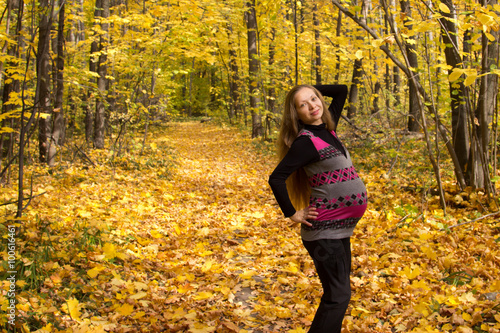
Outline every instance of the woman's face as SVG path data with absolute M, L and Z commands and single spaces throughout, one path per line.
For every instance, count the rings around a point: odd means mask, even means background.
M 323 111 L 323 105 L 321 100 L 315 93 L 312 89 L 306 87 L 299 90 L 295 95 L 294 100 L 295 108 L 297 112 L 299 118 L 304 124 L 311 125 L 319 125 L 323 123 L 322 119 Z

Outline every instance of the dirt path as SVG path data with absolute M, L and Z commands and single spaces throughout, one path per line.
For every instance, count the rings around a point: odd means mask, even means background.
M 182 123 L 174 125 L 167 135 L 169 142 L 176 149 L 178 166 L 172 181 L 176 195 L 171 207 L 173 217 L 171 226 L 175 248 L 171 248 L 175 261 L 170 262 L 172 271 L 176 272 L 175 277 L 165 282 L 177 290 L 170 295 L 168 312 L 180 323 L 187 323 L 192 331 L 199 329 L 210 331 L 246 332 L 280 332 L 300 328 L 295 320 L 301 318 L 306 324 L 312 309 L 296 308 L 296 303 L 293 299 L 297 294 L 287 292 L 298 287 L 293 282 L 305 277 L 297 272 L 303 264 L 303 252 L 296 233 L 284 227 L 284 221 L 277 210 L 267 182 L 268 176 L 274 163 L 274 157 L 259 155 L 252 147 L 252 142 L 233 130 L 221 128 L 209 124 Z M 184 318 L 174 317 L 180 307 L 184 307 Z M 302 289 L 308 281 L 302 281 Z

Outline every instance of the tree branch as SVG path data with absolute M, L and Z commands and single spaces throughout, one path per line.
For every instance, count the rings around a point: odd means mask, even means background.
M 480 220 L 490 217 L 500 216 L 500 211 L 496 211 L 498 212 L 491 213 L 475 219 L 473 220 L 461 223 L 448 227 L 447 229 L 449 229 L 461 226 L 479 221 Z M 441 229 L 442 231 L 446 230 L 446 228 L 445 229 Z
M 355 22 L 371 35 L 374 39 L 379 39 L 381 38 L 377 33 L 377 32 L 372 29 L 364 22 L 353 14 L 346 8 L 339 3 L 338 0 L 332 0 L 332 2 L 338 9 Z M 384 44 L 379 47 L 382 51 L 384 51 L 387 56 L 409 77 L 412 75 L 410 71 L 390 50 L 388 46 Z
M 432 103 L 424 88 L 414 74 L 409 68 L 394 55 L 386 44 L 379 47 L 394 63 L 397 66 L 404 72 L 409 81 L 413 83 L 422 97 L 427 108 L 432 115 L 435 115 L 434 119 L 438 127 L 440 134 L 445 142 L 450 144 L 447 144 L 448 151 L 454 163 L 457 179 L 462 187 L 465 182 L 463 174 L 460 170 L 456 153 L 451 145 L 449 137 L 444 129 L 444 125 L 442 124 Z M 339 0 L 332 0 L 332 3 L 342 12 L 369 33 L 374 39 L 380 39 L 377 33 L 364 22 L 358 18 L 346 8 L 340 4 Z M 398 42 L 402 53 L 405 58 L 405 63 L 408 63 L 404 50 Z M 383 10 L 386 10 L 385 5 Z

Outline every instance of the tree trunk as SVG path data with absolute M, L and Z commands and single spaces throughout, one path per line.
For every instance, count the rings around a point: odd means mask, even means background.
M 187 107 L 187 116 L 190 117 L 192 116 L 193 108 L 193 84 L 192 86 L 193 80 L 193 75 L 195 68 L 195 59 L 194 57 L 192 58 L 191 71 L 189 72 L 188 85 L 188 91 L 189 99 L 188 97 L 189 103 L 189 105 Z
M 10 26 L 12 10 L 12 4 L 13 0 L 7 0 L 6 2 L 6 6 L 5 11 L 7 12 L 5 26 L 5 31 L 4 29 L 5 36 L 9 36 L 10 32 Z M 4 61 L 0 61 L 0 92 L 1 90 L 1 84 L 5 81 L 3 80 L 4 76 Z M 7 54 L 8 48 L 8 43 L 4 41 L 4 45 L 0 51 L 2 55 Z
M 357 112 L 357 108 L 359 93 L 359 88 L 362 82 L 362 70 L 363 58 L 356 58 L 354 62 L 351 82 L 351 86 L 349 90 L 349 95 L 347 115 L 348 119 L 355 119 Z M 367 8 L 365 1 L 361 1 L 361 14 L 359 19 L 366 24 Z M 359 29 L 355 29 L 354 33 L 357 40 L 363 40 L 362 34 L 359 33 Z M 357 1 L 353 3 L 357 6 Z
M 317 10 L 317 5 L 318 4 L 314 3 L 313 8 L 313 23 L 314 27 L 315 47 L 314 69 L 316 76 L 316 82 L 317 86 L 322 84 L 321 65 L 321 56 L 320 33 L 320 23 L 317 14 L 318 8 Z
M 64 67 L 64 32 L 65 10 L 65 0 L 60 0 L 59 17 L 58 27 L 57 44 L 56 51 L 57 49 L 56 70 L 55 76 L 56 80 L 55 100 L 54 109 L 54 121 L 52 135 L 54 148 L 60 146 L 64 143 L 65 135 L 65 125 L 63 105 L 64 79 L 63 75 Z M 55 156 L 50 154 L 48 162 L 50 166 L 53 166 Z
M 398 66 L 393 66 L 393 80 L 392 93 L 395 99 L 395 105 L 401 105 L 401 98 L 400 94 L 401 80 L 400 70 Z
M 259 73 L 259 63 L 257 47 L 257 25 L 255 7 L 255 0 L 251 0 L 247 2 L 246 21 L 247 25 L 248 43 L 249 73 L 249 84 L 250 106 L 252 118 L 252 138 L 262 136 L 263 132 L 262 121 L 260 111 L 260 106 L 261 102 L 260 97 L 258 77 Z
M 276 113 L 276 104 L 275 106 L 276 98 L 276 81 L 274 76 L 275 74 L 274 69 L 276 49 L 275 44 L 275 40 L 276 28 L 272 26 L 271 31 L 271 40 L 269 46 L 269 66 L 271 73 L 270 86 L 268 94 L 269 98 L 269 110 L 272 114 Z
M 342 12 L 343 11 L 339 10 L 337 20 L 336 32 L 336 36 L 339 37 L 341 36 L 342 22 Z M 339 82 L 340 78 L 340 66 L 341 62 L 340 53 L 337 53 L 336 61 L 337 59 L 336 65 L 335 82 Z
M 468 89 L 464 85 L 462 80 L 449 85 L 452 114 L 452 136 L 454 149 L 457 155 L 461 170 L 464 174 L 471 171 L 471 168 L 466 168 L 469 161 L 470 148 L 468 123 L 467 118 L 471 112 L 469 104 L 465 97 L 469 95 Z M 458 33 L 457 28 L 453 20 L 455 16 L 455 7 L 450 0 L 442 0 L 442 3 L 448 6 L 450 13 L 440 12 L 445 18 L 440 18 L 442 39 L 445 46 L 445 56 L 447 64 L 450 66 L 449 73 L 453 72 L 453 68 L 459 68 L 462 63 L 462 59 L 458 49 Z M 456 84 L 459 88 L 453 88 Z
M 234 118 L 238 118 L 238 83 L 237 85 L 238 67 L 237 63 L 236 52 L 232 49 L 229 50 L 230 64 L 229 84 L 230 96 L 231 100 L 230 101 L 230 108 L 228 116 L 231 124 Z
M 376 80 L 378 80 L 375 82 L 373 94 L 374 95 L 373 102 L 372 106 L 373 106 L 372 110 L 372 114 L 376 114 L 380 111 L 379 104 L 379 99 L 381 87 L 381 84 L 379 80 L 377 78 Z M 377 64 L 374 64 L 374 71 L 377 72 L 378 72 L 378 68 Z
M 98 149 L 103 149 L 104 147 L 105 128 L 106 114 L 105 115 L 106 109 L 105 105 L 107 90 L 107 81 L 106 77 L 107 73 L 107 57 L 108 35 L 109 24 L 106 21 L 109 16 L 109 8 L 110 0 L 96 0 L 96 8 L 101 1 L 101 8 L 100 16 L 103 20 L 100 24 L 102 32 L 99 37 L 99 42 L 98 46 L 99 58 L 97 68 L 99 76 L 98 76 L 97 81 L 98 95 L 96 99 L 96 109 L 94 123 L 94 147 Z
M 273 25 L 271 28 L 271 36 L 269 46 L 269 58 L 268 62 L 270 79 L 268 93 L 268 107 L 269 115 L 266 117 L 267 121 L 268 131 L 270 134 L 271 128 L 271 120 L 277 116 L 276 99 L 276 87 L 275 72 L 274 68 L 276 51 L 275 44 L 275 37 L 276 29 Z
M 392 93 L 395 99 L 395 105 L 400 106 L 401 104 L 401 93 L 400 95 L 401 81 L 400 69 L 397 65 L 393 65 L 393 80 Z M 392 23 L 390 30 L 392 33 L 397 34 L 399 33 L 399 27 L 397 26 L 397 22 L 394 18 L 393 15 L 386 11 L 386 19 Z M 397 10 L 395 0 L 388 0 L 391 2 L 390 5 L 393 9 L 390 11 L 394 14 Z
M 375 84 L 371 86 L 373 87 L 372 94 L 373 98 L 372 103 L 372 107 L 371 112 L 374 116 L 376 114 L 380 111 L 379 104 L 379 99 L 381 87 L 381 83 L 379 79 L 376 77 L 372 79 L 375 80 Z M 374 64 L 374 70 L 373 68 L 374 73 L 378 73 L 379 71 L 379 67 L 377 62 L 375 58 L 371 56 L 369 57 L 371 58 Z M 372 12 L 373 10 L 372 0 L 367 0 L 365 7 L 366 7 L 367 11 L 368 11 Z M 374 23 L 376 22 L 375 17 L 372 17 L 368 16 L 367 19 L 370 23 Z M 372 52 L 369 53 L 372 54 Z
M 295 35 L 294 34 L 289 27 L 294 26 L 293 19 L 294 13 L 293 15 L 293 10 L 288 10 L 293 7 L 293 2 L 296 0 L 286 0 L 284 5 L 281 6 L 281 10 L 284 15 L 284 19 L 290 23 L 284 25 L 285 33 L 285 39 L 288 45 L 291 36 Z M 285 66 L 283 75 L 287 85 L 291 87 L 294 83 L 293 75 L 291 74 L 292 70 L 290 65 L 291 61 L 286 61 L 284 65 Z
M 299 79 L 299 63 L 298 42 L 298 37 L 299 33 L 298 28 L 299 22 L 298 24 L 297 0 L 293 0 L 293 15 L 294 33 L 294 37 L 295 65 L 295 85 L 298 85 Z
M 72 26 L 69 34 L 68 41 L 72 42 L 76 47 L 80 42 L 85 40 L 85 27 L 83 21 L 79 18 L 83 16 L 83 12 L 84 12 L 83 8 L 84 4 L 83 5 L 83 0 L 75 0 L 75 5 L 73 9 L 70 5 L 72 13 L 71 13 L 74 18 L 71 22 Z
M 34 122 L 37 112 L 36 108 L 33 107 L 29 118 L 25 126 L 24 122 L 27 117 L 26 110 L 26 106 L 23 100 L 21 107 L 21 112 L 19 120 L 20 124 L 19 137 L 18 166 L 18 194 L 16 218 L 20 218 L 23 216 L 24 204 L 24 177 L 25 143 L 27 140 L 26 136 L 31 127 Z M 16 48 L 15 54 L 18 58 L 20 54 L 20 50 L 24 45 L 24 38 L 20 33 L 22 29 L 23 17 L 24 1 L 20 0 L 18 4 L 18 10 L 16 32 L 18 42 Z M 21 91 L 19 80 L 14 80 L 16 86 L 13 91 Z M 37 87 L 38 85 L 38 76 L 37 78 Z M 10 141 L 13 141 L 12 136 Z
M 498 75 L 489 75 L 491 69 L 498 65 L 498 42 L 499 32 L 492 29 L 489 33 L 496 39 L 491 43 L 485 33 L 482 34 L 482 46 L 481 77 L 478 104 L 475 116 L 479 120 L 479 124 L 476 128 L 477 137 L 477 149 L 480 156 L 475 159 L 474 168 L 481 172 L 476 172 L 475 179 L 472 181 L 475 186 L 489 190 L 491 187 L 488 167 L 490 160 L 490 124 L 492 123 L 494 111 L 497 107 L 498 87 Z M 494 5 L 499 2 L 495 0 L 487 2 L 483 0 L 482 4 L 485 8 L 487 5 Z M 492 144 L 495 145 L 494 141 Z
M 94 119 L 91 98 L 93 94 L 91 90 L 88 90 L 85 97 L 86 102 L 85 115 L 85 131 L 87 144 L 93 141 L 93 136 L 94 128 L 93 123 Z M 94 39 L 91 44 L 90 56 L 89 61 L 89 71 L 92 72 L 97 73 L 98 63 L 98 50 L 97 35 L 94 31 Z M 96 0 L 96 4 L 94 14 L 95 18 L 101 17 L 102 5 L 102 0 Z M 97 20 L 95 20 L 94 25 L 97 29 Z M 91 83 L 95 83 L 94 79 L 91 79 Z
M 229 59 L 230 66 L 229 85 L 231 101 L 230 106 L 229 119 L 231 123 L 233 117 L 238 119 L 240 112 L 240 108 L 239 85 L 239 81 L 240 81 L 238 72 L 239 70 L 237 60 L 237 55 L 236 51 L 233 46 L 233 43 L 231 39 L 232 31 L 233 33 L 232 25 L 228 24 L 227 27 L 229 43 Z
M 0 144 L 1 164 L 2 173 L 1 178 L 1 183 L 4 184 L 9 182 L 9 176 L 11 171 L 10 166 L 11 165 L 15 142 L 13 133 L 2 133 Z M 4 84 L 2 92 L 2 114 L 4 114 L 13 111 L 20 106 L 16 103 L 7 103 L 11 97 L 11 93 L 19 93 L 21 88 L 19 79 L 6 75 L 5 79 L 9 78 L 12 80 L 4 80 Z M 23 36 L 19 33 L 22 29 L 24 4 L 21 0 L 18 6 L 17 21 L 14 33 L 10 36 L 13 40 L 17 40 L 17 44 L 13 45 L 5 43 L 6 53 L 14 59 L 19 59 L 19 51 L 23 46 Z M 3 120 L 3 125 L 6 127 L 14 128 L 14 118 L 13 118 Z M 8 17 L 11 17 L 13 1 L 8 1 Z M 8 65 L 17 66 L 13 62 Z M 10 29 L 6 29 L 6 34 L 8 33 Z
M 92 130 L 87 134 L 87 129 L 92 127 L 88 126 L 86 119 L 89 107 L 88 102 L 89 98 L 88 89 L 82 93 L 82 96 L 78 96 L 81 90 L 75 87 L 71 86 L 66 88 L 69 96 L 67 105 L 68 105 L 67 109 L 69 112 L 65 114 L 66 120 L 66 131 L 73 131 L 76 129 L 77 121 L 77 113 L 79 110 L 81 104 L 79 100 L 80 98 L 85 106 L 84 113 L 85 117 L 84 122 L 85 134 L 86 142 L 89 143 L 92 138 Z M 84 10 L 83 7 L 83 0 L 74 0 L 73 6 L 67 7 L 70 13 L 70 20 L 71 28 L 66 39 L 66 41 L 72 44 L 77 50 L 82 50 L 81 44 L 85 39 L 85 27 L 82 19 Z M 86 58 L 82 65 L 83 67 L 87 63 Z
M 3 88 L 2 101 L 2 115 L 13 111 L 18 106 L 13 103 L 8 103 L 11 93 L 15 93 L 19 92 L 20 88 L 20 82 L 16 79 L 12 79 L 5 83 Z M 7 166 L 12 155 L 14 143 L 13 137 L 12 133 L 2 133 L 0 142 L 1 164 L 2 169 Z M 15 46 L 10 46 L 6 53 L 14 58 L 18 58 L 18 48 Z M 3 126 L 14 128 L 12 119 L 3 119 Z M 1 183 L 4 184 L 7 180 L 3 177 Z M 6 75 L 5 79 L 9 78 L 9 75 Z
M 391 84 L 392 84 L 390 68 L 389 62 L 386 62 L 385 69 L 385 95 L 386 93 L 385 103 L 386 109 L 389 110 L 391 109 L 391 99 L 389 95 L 392 90 L 392 88 Z M 385 27 L 384 32 L 387 36 L 389 34 L 388 21 L 387 15 L 384 14 L 384 27 Z M 389 115 L 389 112 L 386 114 Z
M 417 89 L 413 84 L 413 80 L 408 80 L 409 90 L 409 112 L 407 126 L 408 131 L 413 132 L 417 132 L 420 128 L 418 122 L 419 106 L 418 97 L 418 93 Z M 407 39 L 415 42 L 413 43 L 406 41 L 404 43 L 409 64 L 413 75 L 417 75 L 416 70 L 418 67 L 418 62 L 415 38 L 414 37 L 410 37 Z M 403 23 L 405 28 L 411 31 L 413 28 L 411 17 L 411 13 L 410 4 L 408 0 L 404 0 L 400 1 L 401 12 L 405 14 Z
M 52 21 L 53 3 L 49 4 L 49 0 L 40 0 L 40 7 L 42 11 L 39 26 L 39 31 L 38 50 L 36 59 L 37 81 L 37 86 L 35 96 L 35 107 L 40 115 L 38 139 L 39 141 L 39 160 L 43 163 L 47 163 L 49 158 L 52 154 L 53 144 L 51 138 L 51 122 L 52 112 L 50 102 L 50 71 L 51 67 L 50 50 L 50 36 Z
M 362 59 L 356 59 L 354 62 L 351 84 L 349 91 L 348 107 L 347 118 L 352 119 L 356 116 L 357 111 L 358 95 L 359 85 L 361 84 L 362 68 Z

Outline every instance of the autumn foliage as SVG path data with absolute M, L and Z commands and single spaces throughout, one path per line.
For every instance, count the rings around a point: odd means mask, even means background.
M 312 263 L 301 243 L 297 228 L 283 218 L 267 184 L 267 178 L 276 162 L 270 146 L 233 128 L 197 122 L 184 122 L 156 128 L 148 137 L 145 148 L 141 149 L 141 137 L 124 156 L 114 157 L 104 151 L 94 151 L 78 163 L 59 165 L 55 168 L 33 167 L 28 171 L 38 179 L 33 189 L 33 199 L 24 219 L 18 222 L 16 266 L 17 322 L 18 331 L 62 332 L 306 332 L 319 300 L 321 288 Z M 389 159 L 351 138 L 345 138 L 369 191 L 369 210 L 354 232 L 353 245 L 352 299 L 344 324 L 346 332 L 500 332 L 500 264 L 498 215 L 453 227 L 476 217 L 485 198 L 478 192 L 458 192 L 452 185 L 447 185 L 448 214 L 444 216 L 436 196 L 418 188 L 418 181 L 402 163 L 389 171 Z M 0 298 L 2 327 L 8 328 L 6 316 L 8 281 L 2 279 L 4 293 Z M 6 274 L 7 249 L 2 243 L 2 276 Z M 14 196 L 10 189 L 2 188 L 3 202 Z M 409 140 L 406 145 L 419 145 Z

